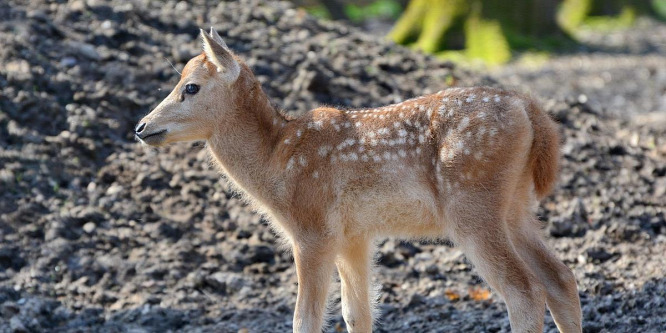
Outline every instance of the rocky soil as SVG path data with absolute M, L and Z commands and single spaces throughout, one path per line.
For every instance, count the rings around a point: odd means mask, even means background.
M 247 0 L 230 2 L 202 1 L 186 2 L 137 0 L 0 1 L 0 278 L 0 332 L 240 332 L 289 332 L 296 291 L 295 273 L 290 255 L 278 249 L 277 240 L 264 221 L 232 194 L 209 163 L 201 143 L 174 145 L 157 151 L 140 146 L 132 139 L 132 126 L 167 94 L 179 78 L 165 58 L 180 69 L 190 57 L 200 52 L 197 29 L 214 25 L 228 44 L 250 64 L 275 104 L 290 112 L 301 113 L 322 104 L 354 108 L 383 105 L 452 86 L 488 84 L 532 91 L 561 124 L 563 135 L 563 169 L 558 189 L 542 205 L 539 212 L 550 244 L 575 273 L 579 283 L 586 332 L 663 332 L 666 328 L 666 130 L 657 120 L 666 112 L 665 26 L 650 22 L 650 34 L 636 33 L 626 38 L 593 37 L 596 51 L 555 59 L 553 63 L 537 70 L 514 67 L 493 77 L 470 73 L 339 24 L 314 20 L 287 3 Z M 375 279 L 381 288 L 379 332 L 508 332 L 509 324 L 504 305 L 483 283 L 459 251 L 442 242 L 409 242 L 387 240 L 380 242 Z M 344 331 L 335 293 L 329 331 Z M 551 319 L 546 317 L 547 331 L 557 331 Z M 612 45 L 614 53 L 597 46 Z

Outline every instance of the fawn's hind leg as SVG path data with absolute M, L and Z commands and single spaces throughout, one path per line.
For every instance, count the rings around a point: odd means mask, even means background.
M 349 332 L 371 332 L 373 323 L 372 312 L 373 293 L 371 289 L 371 278 L 370 274 L 371 270 L 373 245 L 371 240 L 363 238 L 355 238 L 347 241 L 339 253 L 336 263 L 341 281 L 341 289 L 342 313 Z
M 334 267 L 335 254 L 335 245 L 325 239 L 312 240 L 296 242 L 293 247 L 293 252 L 298 278 L 298 291 L 293 323 L 293 331 L 301 333 L 317 333 L 321 332 L 326 312 L 328 291 L 330 285 Z
M 570 333 L 582 331 L 582 317 L 579 297 L 575 277 L 570 269 L 551 252 L 543 242 L 536 228 L 537 222 L 528 218 L 520 223 L 510 225 L 510 237 L 515 248 L 523 260 L 532 270 L 536 274 L 547 293 L 546 303 L 560 332 Z
M 513 248 L 500 213 L 490 208 L 486 210 L 479 205 L 471 204 L 461 206 L 455 214 L 455 230 L 453 234 L 453 239 L 467 257 L 475 266 L 481 277 L 496 291 L 501 295 L 506 303 L 513 332 L 542 332 L 545 312 L 545 294 L 541 285 L 538 280 L 522 260 Z M 475 207 L 474 212 L 470 211 L 468 207 Z

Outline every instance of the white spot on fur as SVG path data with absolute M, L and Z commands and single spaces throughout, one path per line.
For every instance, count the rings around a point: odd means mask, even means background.
M 285 139 L 284 142 L 286 144 L 290 144 L 291 140 L 289 139 Z
M 321 157 L 325 157 L 332 148 L 330 147 L 332 146 L 322 146 L 318 148 L 318 152 Z
M 442 160 L 443 161 L 447 159 L 447 152 L 446 148 L 441 148 L 440 151 L 440 160 Z
M 484 134 L 486 130 L 485 126 L 480 126 L 477 133 L 477 137 L 480 141 L 482 138 L 482 137 Z
M 297 137 L 301 137 L 302 133 L 303 132 L 299 129 L 298 131 L 297 129 L 296 135 Z
M 458 130 L 461 131 L 469 125 L 469 117 L 464 117 L 461 121 L 458 127 Z
M 313 178 L 318 179 L 319 177 L 319 173 L 318 171 L 314 171 L 313 174 Z
M 300 156 L 299 159 L 299 164 L 302 166 L 307 166 L 307 161 L 305 157 L 304 156 Z

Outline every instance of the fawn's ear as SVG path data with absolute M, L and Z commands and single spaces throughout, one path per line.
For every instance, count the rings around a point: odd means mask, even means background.
M 215 29 L 211 26 L 211 28 L 209 34 L 211 37 L 223 47 L 228 50 L 230 50 L 229 48 Z
M 226 46 L 223 41 L 221 45 L 213 36 L 211 36 L 201 29 L 200 31 L 203 44 L 203 49 L 207 59 L 214 64 L 224 80 L 229 83 L 235 82 L 240 73 L 240 66 Z M 221 40 L 219 35 L 216 36 Z

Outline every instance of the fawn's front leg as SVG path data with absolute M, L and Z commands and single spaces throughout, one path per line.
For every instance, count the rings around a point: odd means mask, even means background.
M 326 311 L 328 292 L 334 267 L 335 253 L 336 247 L 327 239 L 321 238 L 314 240 L 310 239 L 306 241 L 295 240 L 293 248 L 293 253 L 297 271 L 298 281 L 298 292 L 294 317 L 293 322 L 293 331 L 301 333 L 317 333 L 321 332 Z
M 372 305 L 374 295 L 370 289 L 371 282 L 371 278 L 370 274 L 372 261 L 372 252 L 373 246 L 372 241 L 364 238 L 357 238 L 349 240 L 339 253 L 336 262 L 341 281 L 341 291 L 342 313 L 349 332 L 371 332 L 373 323 L 372 312 Z

